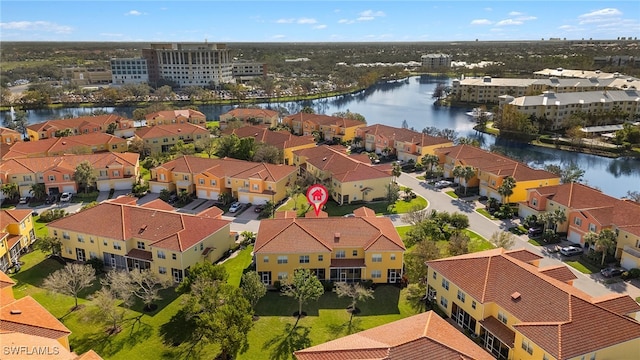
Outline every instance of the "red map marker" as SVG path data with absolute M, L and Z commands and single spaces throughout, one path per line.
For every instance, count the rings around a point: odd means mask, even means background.
M 315 213 L 317 217 L 320 211 L 321 211 L 322 207 L 328 200 L 329 195 L 328 191 L 326 187 L 320 184 L 314 184 L 308 188 L 306 195 L 309 204 L 314 205 Z

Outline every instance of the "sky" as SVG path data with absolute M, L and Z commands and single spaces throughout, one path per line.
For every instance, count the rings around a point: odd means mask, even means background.
M 535 1 L 506 0 L 500 1 L 437 1 L 433 0 L 401 1 L 319 1 L 294 0 L 288 1 L 203 0 L 199 1 L 90 1 L 47 1 L 1 0 L 0 5 L 0 41 L 131 41 L 154 42 L 206 41 L 213 42 L 381 42 L 537 40 L 553 38 L 606 40 L 621 37 L 640 37 L 640 1 L 541 0 Z

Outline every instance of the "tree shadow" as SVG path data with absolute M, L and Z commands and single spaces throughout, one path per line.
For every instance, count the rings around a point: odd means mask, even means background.
M 85 352 L 92 349 L 102 356 L 106 358 L 113 356 L 125 348 L 131 348 L 146 341 L 151 337 L 153 331 L 153 327 L 138 320 L 138 327 L 131 327 L 131 331 L 127 332 L 122 331 L 117 334 L 111 334 L 106 330 L 106 326 L 96 333 L 88 334 L 74 340 L 74 351 L 81 352 Z M 119 325 L 123 328 L 127 326 L 123 323 L 134 319 L 126 319 L 125 321 Z
M 356 333 L 365 330 L 362 326 L 362 319 L 358 318 L 354 316 L 354 317 L 347 321 L 343 323 L 330 323 L 326 325 L 327 332 L 331 334 L 331 338 L 336 338 Z
M 193 341 L 195 337 L 196 324 L 194 318 L 188 319 L 185 310 L 181 309 L 167 322 L 162 325 L 159 330 L 160 335 L 166 345 L 176 347 L 183 343 Z
M 303 326 L 296 326 L 286 323 L 283 332 L 272 337 L 263 346 L 263 350 L 271 349 L 269 358 L 275 360 L 280 360 L 293 359 L 293 354 L 294 352 L 311 346 L 311 341 L 309 337 L 310 332 L 310 328 Z

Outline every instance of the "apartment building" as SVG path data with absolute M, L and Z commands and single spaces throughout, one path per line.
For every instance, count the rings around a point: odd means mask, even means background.
M 149 77 L 147 64 L 147 60 L 143 58 L 113 58 L 110 60 L 112 77 L 111 82 L 115 85 L 149 83 Z
M 505 178 L 509 176 L 516 180 L 516 186 L 512 189 L 513 194 L 509 196 L 508 202 L 515 203 L 525 201 L 527 194 L 527 189 L 560 184 L 560 177 L 545 170 L 533 169 L 524 164 L 500 155 L 468 145 L 460 145 L 451 147 L 439 148 L 434 151 L 440 158 L 440 164 L 443 166 L 445 177 L 453 177 L 453 171 L 456 166 L 471 166 L 475 171 L 475 175 L 467 181 L 463 179 L 454 179 L 462 185 L 469 187 L 479 187 L 480 196 L 487 196 L 504 201 L 498 190 Z
M 562 78 L 582 78 L 587 79 L 592 78 L 601 79 L 624 78 L 628 77 L 617 72 L 611 73 L 604 72 L 600 70 L 588 70 L 570 69 L 566 69 L 559 67 L 555 69 L 547 68 L 533 73 L 534 78 L 539 79 L 549 78 L 553 77 Z
M 149 126 L 136 129 L 134 136 L 144 142 L 145 147 L 149 154 L 161 152 L 169 152 L 171 148 L 179 141 L 186 143 L 192 143 L 210 136 L 209 131 L 204 127 L 188 123 Z
M 91 85 L 103 85 L 110 84 L 112 79 L 112 74 L 110 69 L 103 67 L 96 66 L 94 67 L 76 67 L 64 68 L 62 69 L 65 79 L 69 80 L 72 84 L 80 86 Z
M 528 189 L 526 201 L 520 203 L 519 214 L 522 218 L 531 215 L 539 215 L 544 212 L 563 211 L 568 220 L 561 224 L 554 224 L 556 231 L 567 233 L 567 239 L 571 242 L 584 245 L 584 236 L 590 232 L 598 233 L 604 229 L 609 229 L 615 232 L 617 237 L 615 257 L 620 260 L 620 264 L 626 269 L 640 268 L 640 204 L 625 200 L 618 199 L 607 195 L 598 190 L 579 183 L 570 183 L 558 185 Z
M 147 126 L 178 124 L 191 123 L 189 124 L 199 125 L 206 128 L 206 117 L 202 112 L 191 109 L 185 109 L 181 110 L 168 110 L 155 112 L 145 115 L 145 121 Z
M 258 77 L 262 77 L 267 75 L 267 67 L 264 63 L 241 61 L 234 61 L 232 65 L 232 74 L 234 78 L 240 82 L 247 81 L 251 80 Z
M 62 256 L 68 259 L 83 262 L 93 258 L 102 259 L 107 268 L 129 271 L 135 269 L 152 271 L 165 279 L 170 279 L 177 283 L 181 282 L 191 266 L 204 261 L 215 262 L 233 245 L 235 239 L 230 236 L 230 221 L 220 219 L 221 211 L 215 207 L 206 209 L 196 215 L 174 212 L 169 205 L 159 200 L 140 206 L 136 205 L 136 198 L 123 196 L 116 199 L 105 201 L 94 207 L 48 223 L 49 236 L 60 238 L 62 242 Z
M 316 178 L 318 182 L 323 184 L 328 188 L 331 198 L 339 204 L 348 204 L 355 201 L 371 201 L 384 199 L 388 191 L 388 187 L 392 180 L 390 167 L 386 165 L 380 166 L 372 165 L 369 157 L 365 154 L 350 156 L 346 154 L 343 148 L 324 145 L 318 147 L 294 151 L 294 164 L 299 167 L 302 175 L 309 174 Z
M 95 186 L 99 191 L 120 190 L 130 190 L 139 178 L 139 153 L 110 153 L 83 155 L 70 155 L 50 157 L 8 159 L 0 163 L 0 184 L 13 183 L 17 184 L 21 196 L 31 196 L 31 189 L 34 184 L 44 184 L 46 193 L 51 194 L 56 194 L 64 192 L 77 193 L 78 185 L 74 178 L 75 169 L 81 162 L 88 161 L 93 168 L 97 180 Z
M 503 112 L 512 107 L 518 113 L 539 118 L 545 118 L 550 121 L 552 130 L 561 128 L 566 120 L 576 113 L 601 114 L 611 111 L 618 110 L 627 114 L 627 118 L 614 120 L 621 121 L 630 121 L 640 116 L 640 105 L 638 101 L 640 97 L 640 91 L 632 89 L 626 90 L 615 90 L 593 91 L 574 93 L 562 93 L 558 94 L 548 91 L 536 96 L 524 96 L 515 98 L 507 95 L 500 97 L 500 106 Z
M 211 159 L 192 156 L 183 156 L 151 169 L 150 191 L 157 194 L 164 189 L 172 191 L 195 193 L 198 198 L 215 200 L 223 193 L 229 193 L 241 203 L 263 204 L 269 201 L 278 202 L 286 197 L 286 187 L 296 180 L 297 169 L 293 166 L 251 162 L 229 158 L 219 159 Z
M 2 151 L 2 160 L 6 160 L 14 158 L 27 158 L 38 157 L 59 156 L 67 154 L 86 154 L 102 152 L 126 152 L 128 148 L 127 140 L 119 137 L 104 133 L 92 133 L 81 135 L 49 138 L 37 141 L 20 142 L 16 143 Z
M 14 130 L 8 128 L 2 127 L 0 127 L 0 143 L 2 144 L 6 144 L 10 145 L 14 144 L 18 142 L 22 142 L 22 134 Z
M 117 115 L 99 115 L 97 116 L 86 116 L 75 118 L 51 120 L 42 123 L 32 124 L 27 127 L 27 137 L 32 141 L 56 137 L 58 132 L 69 132 L 64 135 L 79 135 L 93 133 L 105 133 L 110 130 L 113 130 L 113 135 L 120 137 L 128 137 L 133 136 L 134 128 L 134 121 Z
M 320 280 L 349 282 L 365 280 L 371 280 L 375 283 L 395 283 L 401 280 L 403 272 L 403 258 L 405 247 L 390 219 L 376 216 L 373 210 L 363 207 L 354 210 L 354 217 L 329 218 L 323 211 L 317 217 L 312 213 L 304 218 L 297 218 L 294 211 L 276 213 L 276 218 L 261 221 L 254 249 L 254 258 L 256 269 L 264 284 L 272 286 L 276 280 L 284 283 L 293 276 L 294 271 L 298 269 L 310 269 Z
M 421 62 L 422 66 L 428 69 L 451 68 L 451 55 L 438 53 L 440 54 L 426 54 L 421 56 Z
M 222 134 L 229 135 L 234 134 L 240 138 L 253 137 L 256 142 L 267 144 L 275 147 L 282 151 L 284 164 L 288 165 L 293 164 L 293 156 L 294 151 L 304 149 L 316 147 L 316 142 L 313 136 L 298 136 L 291 134 L 288 130 L 272 131 L 265 126 L 244 126 L 244 127 L 233 129 L 226 129 Z
M 173 81 L 181 87 L 196 86 L 220 86 L 221 84 L 233 82 L 232 70 L 233 66 L 226 44 L 206 43 L 152 43 L 149 48 L 142 48 L 142 55 L 147 62 L 149 80 L 150 84 L 157 84 L 161 79 Z
M 241 121 L 245 125 L 267 125 L 270 127 L 275 127 L 278 125 L 279 117 L 279 113 L 273 110 L 258 108 L 235 108 L 223 114 L 221 114 L 219 118 L 220 122 L 220 128 L 225 129 L 229 121 L 233 119 Z
M 498 359 L 555 359 L 559 360 L 602 359 L 636 359 L 640 347 L 640 323 L 634 319 L 640 309 L 640 305 L 627 295 L 615 294 L 594 298 L 570 285 L 575 277 L 566 267 L 540 267 L 540 256 L 523 249 L 509 251 L 499 248 L 470 254 L 429 261 L 427 278 L 428 298 L 434 300 L 462 331 L 470 333 L 479 340 L 480 345 Z
M 282 124 L 286 125 L 297 135 L 312 135 L 317 132 L 323 140 L 328 140 L 337 139 L 341 141 L 350 141 L 354 139 L 357 129 L 366 126 L 366 123 L 362 121 L 319 114 L 312 114 L 300 112 L 296 114 L 287 116 L 282 119 Z
M 495 358 L 433 311 L 422 313 L 389 323 L 294 352 L 296 360 L 358 359 L 413 360 L 428 358 L 437 359 L 491 360 Z
M 5 272 L 12 266 L 18 263 L 19 256 L 21 255 L 22 251 L 27 249 L 36 239 L 33 223 L 32 215 L 32 211 L 28 209 L 2 209 L 0 212 L 0 271 Z
M 407 161 L 412 160 L 416 163 L 420 163 L 423 156 L 430 154 L 434 154 L 436 148 L 453 146 L 453 142 L 447 139 L 428 135 L 408 129 L 394 127 L 378 124 L 359 128 L 356 131 L 356 139 L 362 141 L 361 145 L 369 152 L 374 152 L 380 154 L 390 151 L 390 154 L 396 155 L 398 160 Z

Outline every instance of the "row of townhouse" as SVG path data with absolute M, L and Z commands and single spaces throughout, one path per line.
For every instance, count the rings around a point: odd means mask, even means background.
M 304 218 L 297 218 L 294 211 L 278 212 L 274 219 L 266 219 L 261 221 L 254 249 L 254 258 L 256 270 L 266 285 L 273 286 L 275 281 L 286 282 L 297 269 L 310 269 L 321 281 L 337 281 L 348 282 L 370 280 L 376 283 L 399 283 L 403 274 L 403 260 L 405 248 L 403 242 L 390 219 L 376 216 L 374 211 L 368 208 L 362 207 L 354 211 L 354 217 L 329 218 L 326 213 L 320 212 L 317 217 L 312 211 Z
M 210 132 L 204 127 L 188 123 L 165 124 L 146 127 L 137 128 L 134 134 L 135 138 L 140 140 L 144 143 L 145 153 L 150 154 L 164 152 L 169 152 L 171 148 L 179 142 L 190 143 L 196 142 L 210 137 Z
M 499 103 L 501 96 L 506 95 L 517 97 L 537 95 L 547 91 L 552 91 L 556 93 L 568 93 L 610 90 L 640 89 L 640 79 L 627 77 L 623 78 L 619 77 L 603 78 L 592 77 L 586 78 L 566 78 L 552 77 L 541 79 L 495 78 L 485 76 L 480 78 L 453 79 L 452 84 L 452 94 L 458 101 L 474 103 Z
M 83 354 L 79 355 L 71 351 L 69 340 L 70 330 L 34 299 L 29 295 L 18 298 L 15 297 L 13 288 L 16 284 L 4 271 L 0 271 L 0 343 L 3 347 L 3 359 L 14 360 L 32 358 L 36 359 L 81 360 L 99 360 L 103 359 L 94 351 L 90 350 Z
M 96 187 L 99 191 L 120 190 L 130 190 L 139 177 L 139 153 L 105 153 L 85 155 L 71 155 L 51 157 L 9 159 L 0 163 L 0 184 L 17 183 L 20 196 L 31 196 L 30 192 L 34 184 L 44 184 L 46 193 L 51 194 L 56 194 L 64 192 L 77 193 L 78 185 L 74 178 L 75 169 L 82 161 L 87 161 L 92 165 L 96 178 Z
M 127 140 L 119 137 L 104 133 L 91 133 L 89 134 L 45 139 L 37 141 L 16 142 L 11 145 L 0 145 L 2 160 L 17 158 L 25 158 L 55 156 L 59 156 L 67 154 L 86 154 L 100 152 L 126 152 L 128 148 Z
M 133 136 L 134 130 L 134 121 L 120 116 L 110 115 L 87 116 L 75 118 L 51 120 L 44 122 L 30 125 L 26 127 L 27 136 L 30 141 L 34 141 L 56 137 L 56 133 L 69 132 L 65 135 L 77 135 L 93 133 L 104 133 L 108 131 L 113 131 L 113 134 L 120 137 L 129 137 Z
M 95 257 L 103 260 L 106 267 L 119 270 L 148 270 L 176 283 L 181 282 L 187 274 L 190 267 L 201 261 L 215 262 L 234 244 L 235 238 L 230 235 L 230 221 L 221 219 L 222 211 L 216 207 L 208 208 L 195 215 L 179 213 L 171 206 L 159 199 L 140 206 L 136 205 L 136 198 L 124 196 L 115 199 L 105 201 L 94 207 L 54 221 L 47 225 L 49 236 L 56 237 L 62 241 L 62 257 L 83 262 Z
M 618 110 L 626 114 L 627 118 L 614 120 L 621 121 L 630 121 L 640 116 L 640 107 L 638 99 L 640 99 L 640 91 L 635 89 L 615 90 L 593 91 L 574 93 L 564 93 L 558 94 L 548 91 L 536 96 L 523 96 L 515 98 L 508 95 L 501 95 L 499 105 L 502 112 L 508 112 L 510 108 L 521 114 L 549 120 L 552 129 L 558 129 L 564 126 L 565 121 L 574 114 L 581 113 L 596 115 Z
M 316 142 L 313 136 L 309 135 L 298 136 L 291 134 L 288 130 L 273 131 L 264 125 L 260 126 L 249 125 L 233 129 L 230 128 L 223 131 L 224 136 L 234 134 L 240 138 L 253 137 L 256 143 L 263 143 L 273 146 L 282 151 L 283 163 L 288 165 L 293 164 L 293 152 L 297 150 L 316 147 Z
M 560 184 L 560 179 L 557 175 L 544 170 L 532 169 L 524 164 L 500 155 L 468 145 L 459 145 L 435 149 L 435 153 L 439 156 L 441 165 L 443 166 L 445 177 L 453 177 L 453 172 L 456 166 L 469 166 L 474 169 L 475 175 L 467 181 L 463 179 L 455 179 L 463 185 L 470 187 L 479 187 L 480 196 L 492 197 L 501 201 L 505 199 L 497 192 L 505 178 L 509 176 L 516 180 L 516 186 L 512 189 L 513 194 L 509 196 L 508 202 L 516 203 L 525 200 L 527 196 L 527 189 Z
M 312 135 L 315 133 L 319 133 L 322 139 L 327 140 L 339 139 L 341 141 L 351 141 L 355 138 L 357 129 L 366 126 L 365 122 L 357 120 L 332 116 L 299 112 L 299 113 L 287 116 L 282 119 L 282 124 L 288 126 L 295 135 Z
M 206 117 L 202 112 L 191 109 L 184 109 L 180 110 L 167 110 L 155 112 L 145 115 L 145 122 L 146 126 L 164 125 L 189 123 L 191 124 L 205 126 L 206 122 Z
M 279 122 L 279 113 L 273 110 L 257 108 L 237 108 L 231 110 L 226 113 L 220 115 L 219 120 L 221 129 L 226 129 L 230 121 L 235 120 L 241 121 L 243 125 L 266 125 L 269 127 L 276 127 Z
M 4 209 L 0 211 L 0 270 L 4 272 L 14 265 L 18 264 L 18 259 L 21 253 L 31 245 L 36 239 L 33 223 L 32 215 L 32 211 L 28 209 Z
M 295 181 L 297 169 L 293 166 L 251 162 L 229 158 L 219 159 L 202 158 L 193 156 L 183 156 L 151 169 L 150 191 L 155 194 L 163 190 L 193 193 L 199 198 L 216 200 L 223 193 L 230 193 L 232 197 L 243 203 L 263 204 L 269 201 L 278 202 L 286 197 L 286 187 Z
M 626 294 L 615 294 L 594 298 L 575 288 L 571 283 L 577 278 L 566 266 L 540 267 L 541 257 L 524 249 L 508 251 L 499 248 L 481 252 L 436 260 L 428 261 L 427 296 L 435 302 L 457 326 L 479 340 L 480 345 L 498 359 L 590 360 L 601 359 L 637 359 L 640 347 L 640 324 L 637 320 L 640 305 Z
M 378 124 L 359 128 L 356 131 L 356 140 L 361 141 L 366 151 L 381 154 L 390 150 L 390 154 L 396 155 L 398 160 L 407 161 L 411 160 L 416 163 L 420 163 L 423 156 L 430 154 L 434 154 L 435 149 L 443 147 L 453 146 L 453 141 L 440 137 L 435 137 L 411 130 L 407 129 Z
M 527 190 L 526 200 L 520 203 L 519 216 L 524 217 L 559 210 L 564 212 L 567 219 L 564 223 L 556 224 L 556 231 L 567 233 L 567 239 L 574 243 L 584 244 L 584 235 L 590 232 L 598 233 L 604 229 L 610 229 L 617 235 L 615 257 L 620 260 L 621 266 L 627 269 L 640 268 L 640 204 L 625 200 L 618 199 L 607 195 L 598 190 L 579 183 L 569 183 L 558 185 L 533 188 Z
M 22 134 L 15 130 L 3 127 L 0 127 L 0 144 L 5 145 L 11 145 L 17 142 L 21 142 L 22 140 Z
M 381 199 L 385 197 L 392 179 L 390 166 L 388 164 L 382 165 L 372 165 L 368 155 L 364 154 L 354 155 L 347 155 L 343 147 L 323 145 L 318 147 L 294 151 L 294 163 L 299 169 L 301 175 L 311 174 L 319 183 L 324 184 L 328 189 L 331 197 L 339 204 L 348 204 L 355 201 L 371 201 Z

